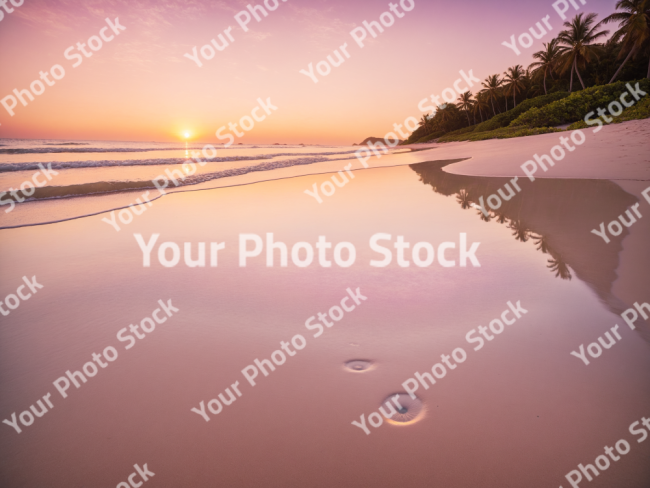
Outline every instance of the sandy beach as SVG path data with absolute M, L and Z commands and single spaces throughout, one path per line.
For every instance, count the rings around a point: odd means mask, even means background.
M 650 475 L 650 1 L 461 2 L 306 0 L 79 1 L 1 0 L 0 11 L 0 488 L 367 488 L 649 488 Z
M 321 206 L 303 190 L 328 179 L 340 161 L 278 170 L 268 181 L 197 192 L 178 192 L 159 199 L 125 231 L 117 233 L 95 216 L 49 225 L 2 230 L 3 268 L 8 277 L 30 270 L 44 286 L 28 305 L 6 317 L 0 360 L 5 375 L 2 411 L 33 403 L 67 370 L 79 369 L 92 354 L 112 345 L 120 352 L 117 361 L 64 398 L 53 390 L 54 408 L 17 438 L 1 437 L 0 450 L 7 461 L 4 478 L 14 486 L 68 486 L 103 477 L 115 462 L 128 463 L 146 451 L 148 466 L 169 485 L 205 486 L 214 477 L 229 485 L 258 486 L 272 478 L 277 485 L 333 486 L 347 483 L 363 471 L 363 485 L 396 486 L 406 475 L 413 485 L 479 485 L 492 478 L 498 486 L 549 486 L 575 465 L 575 452 L 617 441 L 648 403 L 649 339 L 645 323 L 630 331 L 618 315 L 625 303 L 642 299 L 648 281 L 638 269 L 647 269 L 647 224 L 643 218 L 615 246 L 590 241 L 589 225 L 640 199 L 641 182 L 556 178 L 528 183 L 504 212 L 505 224 L 482 221 L 475 208 L 463 209 L 452 194 L 477 188 L 488 194 L 503 184 L 504 178 L 452 174 L 455 165 L 423 162 L 435 155 L 461 156 L 446 147 L 373 160 L 373 168 L 354 171 L 354 179 Z M 261 256 L 244 269 L 238 266 L 237 236 L 244 231 L 262 236 L 270 231 L 282 243 L 315 242 L 320 234 L 333 243 L 349 241 L 358 249 L 355 266 L 266 267 Z M 461 232 L 479 243 L 479 267 L 401 267 L 371 268 L 368 261 L 381 257 L 369 248 L 369 238 L 378 232 L 404 236 L 410 243 L 456 241 Z M 403 390 L 402 383 L 460 346 L 468 359 L 431 388 L 416 391 L 426 409 L 411 426 L 382 425 L 369 435 L 350 423 L 376 410 L 387 396 Z M 143 267 L 135 233 L 147 240 L 152 233 L 161 233 L 161 242 L 226 242 L 217 268 L 163 267 L 154 256 L 151 268 Z M 180 310 L 127 351 L 114 334 L 152 312 L 159 299 L 170 300 Z M 265 358 L 298 333 L 308 345 L 252 387 L 240 372 L 256 358 Z M 508 302 L 519 303 L 528 312 L 477 352 L 465 339 L 467 332 L 500 316 Z M 305 325 L 306 319 L 339 303 L 348 288 L 357 289 L 368 299 L 317 338 Z M 626 457 L 627 468 L 592 486 L 643 487 L 648 474 L 646 446 L 640 445 Z M 591 342 L 618 322 L 622 341 L 587 367 L 568 353 L 582 343 Z M 561 256 L 573 279 L 562 279 L 546 268 L 549 255 L 537 251 L 533 237 L 519 243 L 506 224 L 525 221 L 527 233 L 543 237 L 555 260 Z M 217 396 L 237 380 L 242 396 L 207 421 L 191 410 Z M 548 136 L 501 142 L 503 160 L 512 163 L 532 147 L 542 147 Z M 343 366 L 352 360 L 370 361 L 374 368 L 359 374 Z M 466 144 L 465 156 L 480 159 L 484 144 Z M 54 318 L 46 312 L 65 297 L 70 306 Z M 36 459 L 43 470 L 23 471 L 27 458 Z M 84 469 L 66 469 L 65 459 L 72 455 Z M 254 469 L 242 472 L 239 461 L 243 455 Z M 55 448 L 62 435 L 69 439 L 65 451 Z M 278 311 L 277 302 L 289 295 L 291 302 Z M 401 158 L 409 163 L 388 168 Z M 565 199 L 577 196 L 574 208 Z M 236 217 L 223 209 L 238 208 Z M 320 174 L 293 175 L 304 170 Z

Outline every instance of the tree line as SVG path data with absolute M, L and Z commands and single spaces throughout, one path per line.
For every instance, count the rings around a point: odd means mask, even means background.
M 456 103 L 441 104 L 434 113 L 422 116 L 419 124 L 425 134 L 449 132 L 485 121 L 516 106 L 524 100 L 551 93 L 564 91 L 573 92 L 577 84 L 584 90 L 589 86 L 609 84 L 618 79 L 631 80 L 645 77 L 650 78 L 650 0 L 619 0 L 616 5 L 616 12 L 598 22 L 596 13 L 581 13 L 563 24 L 564 30 L 549 42 L 543 44 L 543 49 L 533 54 L 534 61 L 525 69 L 520 65 L 511 66 L 502 75 L 496 74 L 488 76 L 482 83 L 482 88 L 476 95 L 468 91 L 460 95 Z M 603 28 L 607 24 L 617 24 L 617 29 L 606 42 L 602 42 L 611 32 Z

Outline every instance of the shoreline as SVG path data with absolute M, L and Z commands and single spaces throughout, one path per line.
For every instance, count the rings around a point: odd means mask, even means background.
M 587 141 L 573 153 L 567 154 L 566 160 L 558 163 L 547 172 L 539 172 L 534 178 L 558 178 L 650 181 L 650 122 L 650 118 L 625 122 L 619 124 L 604 126 L 600 132 L 594 134 L 592 129 L 578 129 L 586 135 Z M 520 166 L 537 154 L 547 154 L 554 145 L 558 144 L 559 137 L 566 137 L 569 132 L 525 137 L 526 143 L 514 143 L 515 139 L 496 139 L 485 141 L 469 142 L 437 143 L 433 146 L 439 151 L 440 159 L 450 159 L 471 156 L 470 160 L 447 166 L 444 171 L 457 175 L 495 177 L 526 177 Z M 612 150 L 618 145 L 617 158 L 611 158 Z
M 411 145 L 409 152 L 403 151 L 368 159 L 368 168 L 356 167 L 352 171 L 400 166 L 435 161 L 464 160 L 445 165 L 444 172 L 456 175 L 480 177 L 514 177 L 527 178 L 520 166 L 537 154 L 547 154 L 553 146 L 559 144 L 559 137 L 567 137 L 568 133 L 553 133 L 527 137 L 470 142 L 430 143 Z M 536 179 L 582 179 L 624 181 L 650 181 L 650 118 L 605 126 L 599 133 L 593 134 L 592 129 L 578 129 L 586 134 L 586 142 L 545 172 L 540 171 L 534 175 Z M 124 209 L 132 203 L 133 191 L 58 199 L 36 200 L 20 205 L 0 223 L 0 230 L 37 225 L 47 225 Z M 254 171 L 249 173 L 207 181 L 193 185 L 169 189 L 168 193 L 208 190 L 253 184 L 261 182 L 308 176 L 334 174 L 341 169 L 341 160 L 331 160 L 304 165 L 297 165 L 265 171 Z M 25 214 L 45 204 L 50 212 L 58 213 L 57 207 L 66 205 L 66 201 L 75 200 L 82 197 L 86 212 L 63 212 L 55 218 L 47 218 L 40 221 L 28 218 L 24 220 L 17 212 L 22 208 Z M 612 147 L 617 145 L 621 148 L 616 159 L 609 157 Z M 100 202 L 110 199 L 110 204 Z M 354 158 L 346 161 L 359 162 Z

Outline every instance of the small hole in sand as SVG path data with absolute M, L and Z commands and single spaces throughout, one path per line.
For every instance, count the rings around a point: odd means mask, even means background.
M 388 410 L 386 403 L 390 403 L 395 408 L 396 412 L 390 419 L 386 419 L 387 422 L 394 425 L 409 425 L 418 421 L 424 417 L 425 409 L 423 402 L 418 398 L 413 399 L 406 393 L 395 393 L 387 397 L 382 404 L 384 410 Z
M 372 369 L 373 365 L 372 361 L 366 360 L 356 359 L 358 360 L 352 360 L 345 363 L 345 368 L 353 372 L 364 372 Z

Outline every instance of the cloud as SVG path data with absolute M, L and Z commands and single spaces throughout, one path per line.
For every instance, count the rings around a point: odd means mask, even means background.
M 136 2 L 128 0 L 31 0 L 12 13 L 48 35 L 58 35 L 63 31 L 71 31 L 78 30 L 79 26 L 108 17 L 112 18 L 116 17 L 136 19 L 139 25 L 147 27 L 153 36 L 159 30 L 173 26 L 179 19 L 184 22 L 203 19 L 208 15 L 215 11 L 232 13 L 240 10 L 223 1 L 195 0 L 140 0 Z
M 291 13 L 290 17 L 293 22 L 304 30 L 310 42 L 325 50 L 332 51 L 332 43 L 337 43 L 344 39 L 347 40 L 349 33 L 356 25 L 356 23 L 345 21 L 338 17 L 332 7 L 322 7 L 316 8 L 302 6 L 304 5 L 291 4 L 290 9 Z
M 267 33 L 250 30 L 246 34 L 247 37 L 254 39 L 258 41 L 262 41 L 272 36 L 272 34 L 271 33 Z

